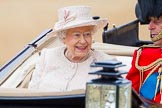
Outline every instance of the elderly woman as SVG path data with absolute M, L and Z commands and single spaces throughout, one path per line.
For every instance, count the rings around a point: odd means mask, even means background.
M 90 15 L 90 7 L 86 6 L 70 6 L 72 7 L 68 7 L 62 8 L 58 11 L 59 21 L 55 23 L 54 30 L 53 28 L 53 33 L 57 34 L 64 44 L 64 46 L 48 49 L 43 49 L 41 53 L 40 59 L 36 66 L 36 68 L 34 72 L 30 83 L 29 84 L 29 89 L 38 89 L 46 91 L 66 91 L 78 89 L 85 89 L 86 85 L 86 82 L 91 79 L 95 77 L 87 73 L 91 71 L 95 71 L 99 68 L 90 67 L 90 64 L 96 62 L 94 61 L 98 61 L 108 59 L 112 59 L 114 58 L 102 52 L 97 51 L 91 48 L 93 35 L 99 28 L 103 28 L 107 23 L 107 19 L 98 19 L 94 20 Z

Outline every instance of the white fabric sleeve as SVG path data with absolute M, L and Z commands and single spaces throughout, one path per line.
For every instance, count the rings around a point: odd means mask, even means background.
M 33 72 L 31 80 L 28 87 L 30 89 L 38 89 L 41 78 L 44 71 L 45 65 L 45 54 L 47 50 L 48 49 L 44 49 L 41 51 L 41 55 L 40 55 L 37 63 L 36 64 L 34 72 Z

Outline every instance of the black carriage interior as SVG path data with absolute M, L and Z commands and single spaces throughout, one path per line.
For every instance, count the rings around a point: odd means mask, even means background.
M 111 29 L 109 30 L 108 31 L 106 26 L 103 32 L 102 37 L 103 43 L 107 43 L 121 45 L 131 46 L 135 46 L 138 47 L 143 45 L 152 44 L 152 42 L 150 41 L 145 41 L 139 40 L 139 20 L 136 20 L 132 21 L 128 23 L 124 24 L 120 26 L 115 27 L 115 26 Z

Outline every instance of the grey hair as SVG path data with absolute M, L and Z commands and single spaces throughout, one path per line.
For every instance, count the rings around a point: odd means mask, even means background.
M 92 30 L 92 33 L 95 34 L 96 33 L 98 29 L 97 26 L 94 26 Z
M 64 30 L 62 31 L 57 32 L 57 35 L 62 42 L 63 40 L 66 36 L 66 32 L 68 31 Z

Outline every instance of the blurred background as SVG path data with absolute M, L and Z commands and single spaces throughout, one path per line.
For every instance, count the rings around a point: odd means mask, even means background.
M 9 60 L 19 52 L 20 50 L 34 39 L 42 32 L 47 29 L 53 28 L 54 23 L 57 21 L 57 10 L 62 7 L 66 6 L 75 5 L 88 5 L 92 7 L 92 15 L 97 15 L 101 17 L 108 18 L 109 24 L 109 29 L 111 29 L 113 24 L 117 26 L 121 25 L 136 19 L 135 14 L 135 5 L 137 0 L 1 0 L 0 3 L 0 66 L 7 62 Z M 148 31 L 146 26 L 141 26 L 140 29 L 140 38 L 143 40 L 149 40 L 148 35 Z M 101 36 L 102 30 L 100 30 L 98 34 L 96 34 L 94 38 L 96 42 L 97 41 L 102 42 Z

